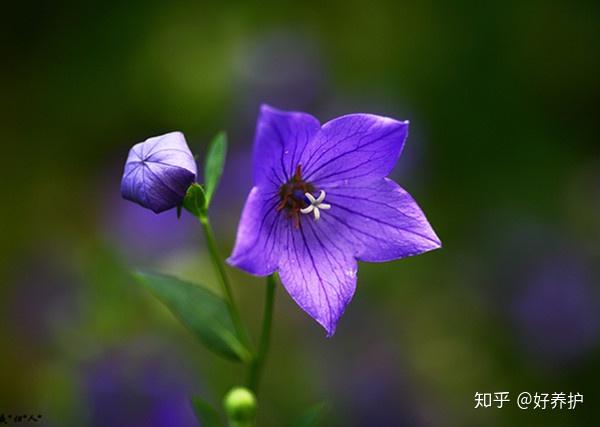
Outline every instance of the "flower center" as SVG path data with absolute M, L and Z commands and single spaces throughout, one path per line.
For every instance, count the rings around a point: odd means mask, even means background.
M 298 165 L 294 174 L 291 179 L 280 187 L 279 192 L 280 202 L 276 208 L 277 212 L 285 210 L 289 219 L 293 219 L 295 227 L 299 229 L 300 223 L 300 215 L 302 210 L 310 207 L 313 203 L 304 195 L 314 193 L 314 186 L 310 183 L 304 181 L 302 177 L 301 165 Z
M 310 193 L 305 193 L 305 197 L 310 201 L 310 205 L 307 207 L 300 210 L 301 214 L 309 214 L 312 212 L 314 216 L 314 220 L 317 221 L 320 219 L 320 210 L 327 210 L 331 208 L 331 205 L 327 204 L 328 203 L 323 203 L 326 195 L 325 191 L 321 190 L 317 199 Z

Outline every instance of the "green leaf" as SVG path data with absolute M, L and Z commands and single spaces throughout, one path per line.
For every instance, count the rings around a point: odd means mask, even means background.
M 227 149 L 227 138 L 225 132 L 220 132 L 212 141 L 208 149 L 205 161 L 205 166 L 204 173 L 205 177 L 206 199 L 206 209 L 209 206 L 222 174 L 224 166 Z
M 192 405 L 194 409 L 196 416 L 201 423 L 203 427 L 223 427 L 224 425 L 219 414 L 210 404 L 199 397 L 195 395 L 192 399 Z
M 251 354 L 236 334 L 226 303 L 222 298 L 205 288 L 191 283 L 185 282 L 173 277 L 145 272 L 137 272 L 133 275 L 143 285 L 151 290 L 159 300 L 163 302 L 176 317 L 196 335 L 205 346 L 217 354 L 233 360 L 248 362 L 251 358 Z
M 205 192 L 201 185 L 196 183 L 194 183 L 188 187 L 183 203 L 184 208 L 198 218 L 201 216 L 205 215 L 207 205 Z
M 321 402 L 314 405 L 304 412 L 302 416 L 292 425 L 295 427 L 316 427 L 321 419 L 323 415 L 326 410 L 327 406 L 325 402 Z

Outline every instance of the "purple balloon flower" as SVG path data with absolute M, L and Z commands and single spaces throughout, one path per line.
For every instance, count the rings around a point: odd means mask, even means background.
M 228 263 L 249 273 L 262 276 L 278 271 L 284 286 L 296 303 L 326 329 L 328 337 L 334 334 L 338 320 L 355 292 L 357 261 L 382 262 L 419 254 L 440 247 L 441 243 L 421 210 L 409 194 L 387 177 L 401 153 L 408 131 L 408 123 L 370 114 L 353 114 L 340 117 L 321 125 L 313 116 L 299 112 L 284 112 L 265 105 L 261 108 L 255 141 L 253 187 L 247 199 L 239 225 L 235 247 Z
M 188 188 L 195 180 L 197 172 L 195 160 L 186 142 L 184 135 L 180 132 L 173 132 L 160 136 L 150 138 L 133 146 L 130 151 L 127 159 L 121 185 L 121 193 L 123 197 L 157 213 L 173 208 L 181 204 Z

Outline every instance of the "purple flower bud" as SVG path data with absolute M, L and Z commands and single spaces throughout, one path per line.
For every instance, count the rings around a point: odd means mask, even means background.
M 123 197 L 157 213 L 167 210 L 182 204 L 187 188 L 195 181 L 197 170 L 195 160 L 181 132 L 173 132 L 160 136 L 150 138 L 133 146 L 130 151 L 127 159 L 121 184 L 121 193 Z

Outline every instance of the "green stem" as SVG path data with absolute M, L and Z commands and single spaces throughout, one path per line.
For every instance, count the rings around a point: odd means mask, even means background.
M 256 395 L 258 391 L 258 387 L 269 346 L 274 304 L 276 283 L 274 275 L 267 276 L 267 281 L 265 295 L 265 301 L 262 328 L 257 355 L 250 369 L 249 387 Z
M 241 340 L 248 346 L 249 341 L 242 323 L 239 313 L 235 304 L 231 287 L 228 277 L 225 270 L 225 265 L 220 255 L 214 238 L 213 231 L 208 218 L 206 215 L 197 216 L 202 225 L 211 259 L 218 273 L 224 296 L 236 331 Z

